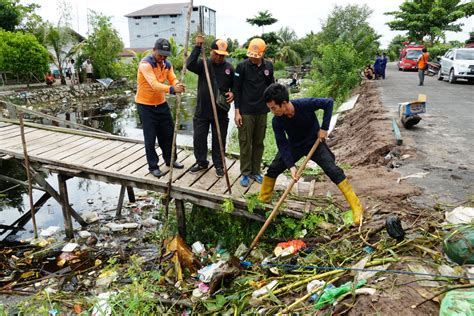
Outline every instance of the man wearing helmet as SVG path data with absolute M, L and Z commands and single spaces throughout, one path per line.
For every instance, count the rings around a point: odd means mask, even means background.
M 271 62 L 263 59 L 266 48 L 265 42 L 259 38 L 255 38 L 250 41 L 247 51 L 248 58 L 237 65 L 235 73 L 234 85 L 235 123 L 238 129 L 240 152 L 240 169 L 242 176 L 239 183 L 246 188 L 249 184 L 249 178 L 261 183 L 263 179 L 261 173 L 261 164 L 264 148 L 263 142 L 265 137 L 268 109 L 264 100 L 263 95 L 266 88 L 274 82 L 273 65 Z

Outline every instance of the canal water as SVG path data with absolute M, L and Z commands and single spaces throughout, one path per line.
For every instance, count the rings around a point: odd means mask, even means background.
M 88 110 L 80 111 L 59 111 L 57 117 L 103 130 L 118 135 L 138 139 L 144 139 L 137 110 L 135 105 L 130 97 L 130 104 L 123 106 L 118 106 L 111 104 L 99 107 L 83 106 Z M 71 178 L 67 183 L 70 202 L 75 210 L 82 214 L 92 211 L 100 211 L 115 209 L 118 199 L 120 186 L 108 184 L 96 181 L 78 178 Z M 15 184 L 0 181 L 0 225 L 10 225 L 24 213 L 29 211 L 29 201 L 26 187 L 20 186 L 15 187 Z M 195 96 L 188 95 L 183 98 L 183 110 L 180 116 L 180 128 L 177 138 L 177 145 L 192 147 L 192 117 L 196 101 Z M 64 228 L 61 207 L 52 197 L 39 211 L 36 216 L 38 229 L 44 229 L 50 226 L 57 226 Z M 26 172 L 14 161 L 0 161 L 0 174 L 20 179 L 26 179 Z M 19 232 L 12 238 L 21 239 L 32 236 L 32 225 L 31 220 L 25 227 L 24 231 Z M 47 175 L 47 181 L 58 191 L 57 174 Z M 33 189 L 33 200 L 36 201 L 44 192 Z M 34 119 L 43 124 L 51 124 L 51 121 L 44 119 Z M 170 105 L 174 106 L 175 100 L 172 96 L 168 101 Z M 0 235 L 1 241 L 7 234 Z M 229 117 L 232 125 L 234 117 Z M 231 132 L 232 126 L 228 126 Z M 234 112 L 230 111 L 230 116 Z

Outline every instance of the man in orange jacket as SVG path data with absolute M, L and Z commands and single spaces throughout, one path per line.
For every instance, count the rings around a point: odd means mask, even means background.
M 142 124 L 147 161 L 150 172 L 153 176 L 160 177 L 164 174 L 159 168 L 158 164 L 159 159 L 155 149 L 156 138 L 157 139 L 166 165 L 170 167 L 174 125 L 170 110 L 165 97 L 166 93 L 174 94 L 185 92 L 185 86 L 179 83 L 173 70 L 171 63 L 165 59 L 171 54 L 171 46 L 168 40 L 160 38 L 155 43 L 152 54 L 141 60 L 138 68 L 137 81 L 137 92 L 135 99 Z M 173 167 L 180 169 L 184 167 L 181 163 L 175 162 Z M 169 85 L 165 84 L 166 81 Z

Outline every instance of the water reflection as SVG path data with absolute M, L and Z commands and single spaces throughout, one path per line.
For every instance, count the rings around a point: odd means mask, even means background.
M 40 109 L 51 115 L 71 122 L 78 123 L 117 135 L 143 140 L 140 118 L 131 97 L 128 103 L 122 105 L 109 103 L 103 104 L 80 104 L 73 106 L 69 109 L 67 104 L 63 104 L 59 107 L 53 108 L 46 108 Z M 101 211 L 105 209 L 112 209 L 116 207 L 120 186 L 79 178 L 74 178 L 67 181 L 70 202 L 75 210 L 81 213 L 92 211 Z M 10 225 L 29 209 L 29 203 L 26 186 L 20 186 L 0 180 L 0 225 Z M 178 145 L 192 146 L 192 116 L 197 101 L 194 96 L 187 94 L 182 98 L 182 110 L 180 114 L 180 129 L 177 139 Z M 53 225 L 63 227 L 63 221 L 61 207 L 52 197 L 37 213 L 36 219 L 39 229 Z M 26 174 L 24 170 L 16 161 L 10 160 L 4 161 L 0 160 L 0 174 L 26 181 Z M 48 119 L 31 116 L 28 118 L 42 124 L 66 127 L 67 124 L 59 124 Z M 19 238 L 24 238 L 32 235 L 32 225 L 30 221 L 25 227 L 26 231 L 20 231 L 15 235 Z M 46 176 L 48 182 L 57 190 L 58 186 L 56 174 Z M 33 189 L 33 201 L 39 199 L 44 192 Z M 174 96 L 170 96 L 168 102 L 173 110 L 176 102 Z M 0 239 L 4 238 L 7 234 L 0 234 Z

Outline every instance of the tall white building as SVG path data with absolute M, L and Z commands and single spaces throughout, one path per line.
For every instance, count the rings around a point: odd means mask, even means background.
M 125 15 L 128 19 L 130 42 L 130 48 L 152 48 L 155 42 L 159 38 L 168 38 L 173 37 L 178 45 L 184 45 L 185 35 L 185 26 L 188 7 L 189 3 L 173 3 L 171 4 L 156 4 L 134 12 Z M 202 23 L 204 34 L 216 36 L 216 11 L 205 6 L 194 6 L 191 18 L 190 31 L 191 34 L 199 30 Z

